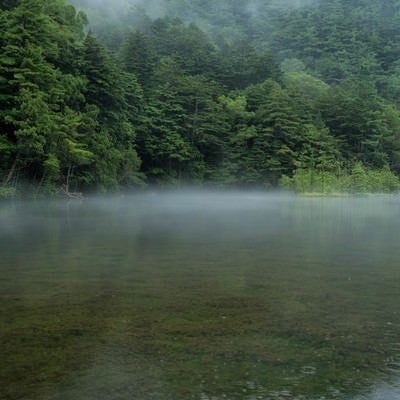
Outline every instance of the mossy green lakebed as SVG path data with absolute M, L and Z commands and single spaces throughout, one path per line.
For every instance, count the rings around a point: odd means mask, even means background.
M 0 371 L 0 398 L 41 400 L 88 399 L 241 399 L 351 399 L 366 398 L 380 382 L 396 387 L 400 341 L 398 305 L 400 278 L 397 271 L 400 252 L 397 245 L 400 206 L 392 199 L 297 199 L 293 197 L 237 194 L 209 195 L 197 194 L 190 195 L 156 194 L 109 200 L 92 200 L 81 203 L 63 202 L 3 205 L 1 210 L 0 345 L 2 360 Z

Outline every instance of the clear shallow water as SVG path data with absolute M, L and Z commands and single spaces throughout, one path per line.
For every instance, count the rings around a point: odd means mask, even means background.
M 394 197 L 341 199 L 309 198 L 259 194 L 182 192 L 178 193 L 157 193 L 110 199 L 92 199 L 84 202 L 20 203 L 0 205 L 0 399 L 62 400 L 67 399 L 163 399 L 234 400 L 277 399 L 315 400 L 320 399 L 389 400 L 400 396 L 400 273 L 400 201 Z

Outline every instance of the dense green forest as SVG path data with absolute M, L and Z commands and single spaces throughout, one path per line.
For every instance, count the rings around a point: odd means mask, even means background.
M 297 1 L 255 0 L 245 3 L 235 0 L 213 0 L 116 1 L 74 0 L 72 5 L 62 0 L 0 0 L 0 197 L 29 192 L 71 195 L 77 192 L 108 192 L 157 185 L 167 186 L 192 185 L 247 187 L 281 187 L 302 191 L 389 192 L 399 189 L 400 160 L 400 0 L 331 0 Z

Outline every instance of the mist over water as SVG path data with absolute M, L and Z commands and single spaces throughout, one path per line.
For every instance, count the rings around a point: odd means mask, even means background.
M 234 400 L 277 399 L 314 400 L 320 399 L 387 400 L 399 397 L 400 316 L 398 311 L 400 282 L 399 270 L 400 202 L 396 197 L 358 198 L 300 198 L 284 194 L 188 191 L 158 192 L 111 198 L 95 198 L 84 201 L 19 202 L 0 204 L 0 327 L 0 351 L 3 360 L 0 370 L 0 398 L 53 400 L 86 399 L 163 399 Z

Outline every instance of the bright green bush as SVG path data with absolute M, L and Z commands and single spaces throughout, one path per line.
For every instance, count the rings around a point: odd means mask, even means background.
M 16 190 L 14 187 L 0 186 L 0 200 L 3 199 L 9 199 L 13 198 L 16 194 Z
M 400 189 L 400 181 L 398 177 L 392 173 L 389 167 L 385 166 L 380 170 L 373 169 L 369 170 L 365 169 L 362 163 L 358 162 L 353 167 L 350 174 L 346 173 L 339 176 L 329 171 L 323 171 L 311 169 L 300 168 L 295 171 L 292 178 L 284 174 L 279 181 L 279 186 L 283 189 L 288 189 L 293 190 L 299 193 L 317 193 L 330 194 L 335 192 L 352 193 L 392 193 Z

